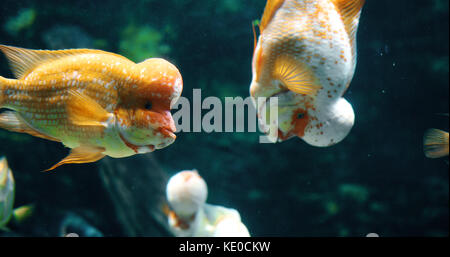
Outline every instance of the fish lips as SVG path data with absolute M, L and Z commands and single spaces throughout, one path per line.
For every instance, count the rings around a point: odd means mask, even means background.
M 273 94 L 266 99 L 258 108 L 258 116 L 261 126 L 263 132 L 268 136 L 270 132 L 269 127 L 269 113 L 270 107 L 273 103 L 271 102 L 271 98 L 276 97 L 277 99 L 277 106 L 278 110 L 277 114 L 278 128 L 278 137 L 275 141 L 281 142 L 289 139 L 296 136 L 292 131 L 294 127 L 292 116 L 296 109 L 298 109 L 300 105 L 298 95 L 290 90 L 284 90 Z M 263 119 L 264 115 L 266 117 L 265 124 Z
M 176 134 L 175 136 L 176 129 L 174 129 L 171 127 L 165 128 L 167 127 L 164 127 L 160 128 L 160 130 L 161 134 L 168 138 L 170 138 L 174 140 L 176 139 Z

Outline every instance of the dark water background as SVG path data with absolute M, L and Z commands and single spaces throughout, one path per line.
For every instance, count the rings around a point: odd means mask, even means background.
M 277 144 L 258 144 L 259 133 L 179 133 L 175 144 L 151 154 L 167 178 L 178 170 L 197 168 L 209 186 L 208 202 L 238 209 L 251 234 L 255 236 L 363 236 L 372 232 L 385 236 L 449 236 L 449 167 L 445 159 L 426 159 L 421 148 L 424 130 L 433 127 L 448 131 L 449 119 L 436 113 L 448 113 L 449 81 L 448 0 L 417 1 L 405 0 L 390 1 L 368 0 L 362 12 L 358 34 L 358 62 L 354 78 L 345 96 L 355 110 L 356 119 L 354 128 L 344 141 L 330 148 L 315 148 L 296 138 Z M 137 62 L 153 56 L 165 57 L 181 70 L 184 82 L 183 96 L 192 99 L 192 88 L 202 88 L 202 96 L 247 96 L 251 79 L 251 61 L 253 46 L 251 22 L 260 18 L 266 2 L 262 0 L 70 1 L 21 1 L 3 0 L 0 4 L 0 43 L 34 49 L 51 49 L 81 47 L 97 48 L 121 54 Z M 25 225 L 15 228 L 14 234 L 28 236 L 56 236 L 66 213 L 71 213 L 95 227 L 106 236 L 128 236 L 98 171 L 101 163 L 63 166 L 54 172 L 46 174 L 40 172 L 63 158 L 69 151 L 60 144 L 0 130 L 0 156 L 6 156 L 16 178 L 16 206 L 32 202 L 37 206 L 35 214 Z M 4 57 L 0 62 L 0 76 L 12 77 Z M 129 166 L 129 177 L 139 177 L 141 167 Z M 149 180 L 149 187 L 160 186 Z M 145 202 L 147 197 L 135 192 Z M 144 235 L 159 235 L 150 231 Z

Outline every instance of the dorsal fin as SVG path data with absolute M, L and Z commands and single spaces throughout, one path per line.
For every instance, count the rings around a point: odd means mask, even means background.
M 99 50 L 85 49 L 54 50 L 33 50 L 10 46 L 0 45 L 0 49 L 6 56 L 10 64 L 12 71 L 16 78 L 20 79 L 24 77 L 41 64 L 52 60 L 56 60 L 60 58 L 73 55 L 93 53 L 91 54 L 107 54 L 117 56 L 126 59 L 125 57 L 111 53 Z
M 270 22 L 275 14 L 275 13 L 281 6 L 284 2 L 286 0 L 267 0 L 267 2 L 264 11 L 261 21 L 260 26 L 260 32 L 262 33 L 266 27 Z
M 358 27 L 361 10 L 366 0 L 331 0 L 337 8 L 341 16 L 347 33 L 351 41 L 351 45 L 353 50 L 353 56 L 355 56 L 355 50 L 356 32 Z

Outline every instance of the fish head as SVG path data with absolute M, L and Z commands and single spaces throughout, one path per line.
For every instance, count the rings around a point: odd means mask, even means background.
M 179 217 L 184 218 L 189 217 L 195 214 L 205 203 L 208 195 L 208 191 L 206 183 L 202 177 L 198 174 L 197 170 L 185 170 L 177 173 L 170 178 L 166 187 L 166 197 L 171 207 Z
M 174 142 L 176 137 L 175 135 L 176 127 L 170 111 L 171 108 L 181 95 L 182 89 L 182 77 L 178 70 L 174 65 L 163 59 L 157 58 L 151 58 L 141 63 L 137 64 L 137 75 L 140 79 L 138 83 L 131 85 L 120 97 L 120 102 L 115 112 L 117 125 L 120 131 L 120 135 L 126 144 L 132 148 L 137 148 L 137 152 L 145 152 L 163 148 Z
M 285 91 L 273 96 L 277 98 L 277 133 L 273 134 L 271 130 L 270 125 L 267 121 L 269 120 L 270 110 L 273 106 L 270 99 L 258 109 L 258 117 L 259 115 L 262 130 L 268 135 L 270 140 L 281 142 L 289 139 L 293 137 L 299 137 L 312 146 L 323 147 L 331 146 L 340 142 L 347 136 L 354 124 L 355 115 L 351 104 L 343 98 L 339 98 L 332 102 L 322 103 L 315 98 L 296 94 L 290 91 Z M 265 121 L 260 118 L 265 114 Z

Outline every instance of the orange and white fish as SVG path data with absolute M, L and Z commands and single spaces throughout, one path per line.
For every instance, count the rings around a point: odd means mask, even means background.
M 423 143 L 425 156 L 429 158 L 437 158 L 444 157 L 449 155 L 449 133 L 438 129 L 428 129 L 424 134 Z
M 284 141 L 296 135 L 311 145 L 323 147 L 333 145 L 341 141 L 347 136 L 354 124 L 354 112 L 351 104 L 342 97 L 349 85 L 354 74 L 356 63 L 356 32 L 358 27 L 361 10 L 364 4 L 364 0 L 268 0 L 260 24 L 260 34 L 255 48 L 252 65 L 253 77 L 250 89 L 250 93 L 255 104 L 258 97 L 278 97 L 278 141 Z M 269 109 L 264 104 L 257 107 L 260 121 Z M 262 124 L 266 134 L 269 129 Z
M 50 170 L 67 163 L 82 163 L 95 162 L 106 155 L 117 158 L 150 152 L 167 146 L 174 142 L 176 128 L 170 112 L 171 107 L 182 94 L 182 78 L 177 68 L 163 59 L 151 58 L 137 64 L 122 56 L 100 50 L 80 49 L 51 51 L 26 49 L 0 45 L 0 49 L 7 57 L 16 79 L 0 78 L 0 108 L 9 109 L 0 113 L 0 127 L 11 131 L 24 133 L 59 142 L 72 149 L 70 154 L 60 162 L 49 169 Z

